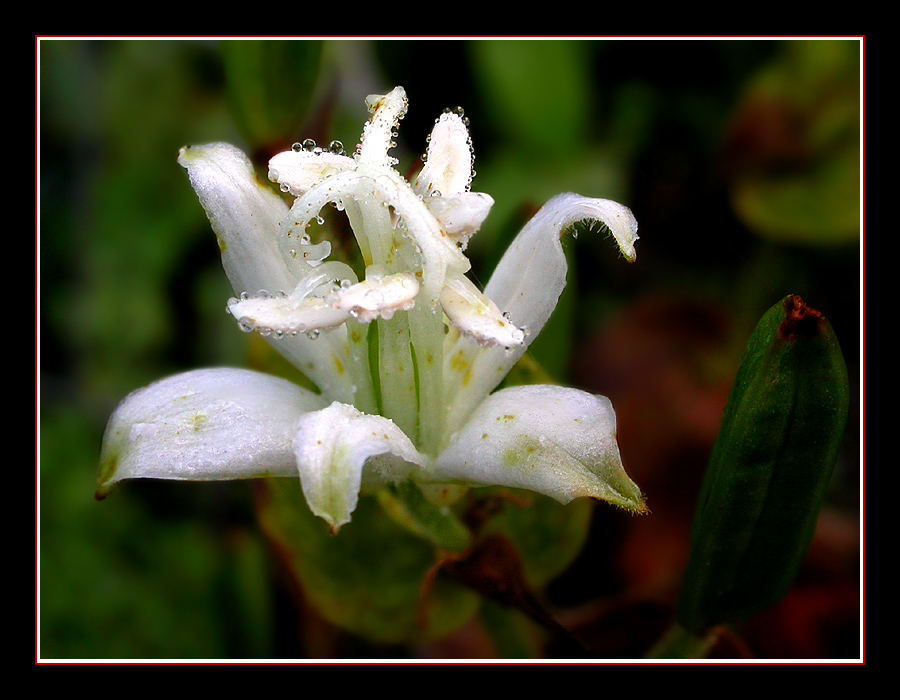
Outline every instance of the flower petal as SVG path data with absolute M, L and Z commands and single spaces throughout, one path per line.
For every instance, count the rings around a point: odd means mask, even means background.
M 629 208 L 610 200 L 592 199 L 569 193 L 559 195 L 551 200 L 528 222 L 509 247 L 491 277 L 484 292 L 507 316 L 515 326 L 528 332 L 525 342 L 507 351 L 502 347 L 474 347 L 466 337 L 451 340 L 445 356 L 453 361 L 447 366 L 450 373 L 455 368 L 461 377 L 451 376 L 450 386 L 462 387 L 450 401 L 449 425 L 451 430 L 456 429 L 480 401 L 494 389 L 523 354 L 543 327 L 555 308 L 566 282 L 567 264 L 560 237 L 568 227 L 582 220 L 599 221 L 612 232 L 621 251 L 630 262 L 635 258 L 634 244 L 637 239 L 637 223 Z M 465 378 L 465 385 L 457 379 Z
M 213 143 L 207 145 L 181 148 L 178 161 L 187 170 L 192 184 L 218 238 L 224 268 L 236 294 L 258 295 L 262 289 L 271 294 L 292 291 L 314 268 L 302 259 L 302 254 L 295 260 L 282 254 L 279 232 L 289 212 L 288 207 L 274 191 L 260 182 L 249 159 L 238 149 L 228 144 Z M 353 385 L 348 373 L 343 371 L 348 353 L 346 337 L 337 331 L 320 340 L 310 340 L 303 334 L 290 343 L 278 342 L 274 347 L 321 389 L 336 398 L 353 400 Z M 308 243 L 302 238 L 294 248 L 301 250 Z
M 109 493 L 113 484 L 123 479 L 146 478 L 185 480 L 224 480 L 271 476 L 296 475 L 295 459 L 291 447 L 291 438 L 297 418 L 305 412 L 321 408 L 325 401 L 313 393 L 287 381 L 252 371 L 232 369 L 203 369 L 172 376 L 135 391 L 120 404 L 109 420 L 103 441 L 98 495 Z
M 293 289 L 297 282 L 280 252 L 276 233 L 289 210 L 287 206 L 272 189 L 258 180 L 250 160 L 238 149 L 226 143 L 213 143 L 208 145 L 185 147 L 180 150 L 178 162 L 187 169 L 192 184 L 218 238 L 225 272 L 236 293 L 246 292 L 255 293 L 262 288 L 273 291 Z
M 645 509 L 642 494 L 624 471 L 615 437 L 615 414 L 608 399 L 574 389 L 552 386 L 531 385 L 504 389 L 487 398 L 476 410 L 467 424 L 452 437 L 447 447 L 438 458 L 429 478 L 444 481 L 523 488 L 550 496 L 563 503 L 586 496 L 603 500 L 632 511 L 640 512 Z
M 326 408 L 302 415 L 296 424 L 293 444 L 304 494 L 313 513 L 326 520 L 334 532 L 348 522 L 356 506 L 361 489 L 371 489 L 389 482 L 401 482 L 418 466 L 422 466 L 424 461 L 407 436 L 389 419 L 362 413 L 350 405 L 335 402 Z
M 553 198 L 529 221 L 507 250 L 485 288 L 485 292 L 500 308 L 509 313 L 515 324 L 527 327 L 534 336 L 540 331 L 554 309 L 565 285 L 567 265 L 560 237 L 565 229 L 582 220 L 602 222 L 612 232 L 623 254 L 629 262 L 635 259 L 634 243 L 637 239 L 637 223 L 628 207 L 609 200 L 592 199 L 573 194 L 562 194 Z

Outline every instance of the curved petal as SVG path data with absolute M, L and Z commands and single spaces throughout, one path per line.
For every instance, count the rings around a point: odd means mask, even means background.
M 274 294 L 293 291 L 300 280 L 313 268 L 301 259 L 287 261 L 282 253 L 278 235 L 284 220 L 289 214 L 289 208 L 272 189 L 259 181 L 249 159 L 238 149 L 226 143 L 214 143 L 206 145 L 181 148 L 178 161 L 187 170 L 192 184 L 218 238 L 225 272 L 236 294 L 256 295 L 261 291 Z M 279 342 L 273 346 L 323 391 L 337 398 L 352 400 L 353 388 L 348 372 L 344 371 L 348 354 L 346 334 L 337 329 L 321 340 L 312 340 L 301 334 L 287 343 Z
M 242 151 L 226 143 L 213 143 L 208 145 L 185 147 L 180 150 L 178 162 L 187 169 L 190 180 L 218 238 L 225 272 L 237 295 L 243 292 L 255 293 L 261 289 L 273 291 L 293 289 L 297 282 L 280 252 L 277 237 L 279 227 L 289 211 L 287 206 L 273 190 L 259 181 L 250 161 Z
M 481 404 L 464 427 L 452 437 L 447 447 L 438 458 L 429 477 L 436 480 L 527 489 L 550 496 L 563 503 L 585 496 L 603 500 L 632 511 L 642 512 L 645 508 L 641 492 L 624 471 L 615 437 L 615 414 L 608 399 L 574 389 L 554 386 L 532 385 L 504 389 L 491 396 Z
M 404 480 L 417 466 L 422 466 L 424 462 L 408 437 L 389 419 L 362 413 L 350 405 L 335 402 L 326 408 L 302 415 L 296 423 L 293 444 L 303 492 L 313 513 L 326 520 L 334 532 L 351 520 L 351 513 L 355 510 L 361 489 L 370 489 L 386 483 Z
M 609 200 L 587 198 L 569 193 L 555 196 L 528 222 L 509 247 L 491 277 L 484 292 L 516 327 L 526 331 L 525 342 L 508 350 L 503 347 L 477 347 L 467 338 L 452 339 L 446 353 L 448 360 L 447 371 L 451 373 L 450 386 L 463 387 L 451 401 L 450 422 L 451 430 L 460 425 L 479 402 L 492 391 L 520 358 L 543 327 L 555 308 L 566 282 L 567 264 L 560 237 L 568 227 L 582 220 L 598 221 L 611 231 L 623 255 L 631 262 L 635 257 L 634 244 L 637 238 L 637 222 L 628 207 Z
M 120 479 L 149 478 L 184 480 L 225 480 L 271 476 L 296 475 L 295 459 L 291 447 L 293 428 L 300 414 L 321 408 L 325 401 L 313 393 L 290 382 L 253 371 L 232 369 L 204 369 L 172 376 L 133 392 L 117 408 L 108 422 L 103 441 L 98 495 L 105 495 Z

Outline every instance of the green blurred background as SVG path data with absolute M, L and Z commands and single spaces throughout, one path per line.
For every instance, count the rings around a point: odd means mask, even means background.
M 129 658 L 475 657 L 493 654 L 480 629 L 471 624 L 444 642 L 413 648 L 386 647 L 343 634 L 294 602 L 255 524 L 252 485 L 134 482 L 99 504 L 93 498 L 100 441 L 107 416 L 128 392 L 165 375 L 193 367 L 251 364 L 254 347 L 223 311 L 230 294 L 213 236 L 175 155 L 184 144 L 224 140 L 239 145 L 263 164 L 268 155 L 304 138 L 356 144 L 366 115 L 363 97 L 403 84 L 411 100 L 395 151 L 404 169 L 421 154 L 432 123 L 444 108 L 462 106 L 470 119 L 477 173 L 473 188 L 493 195 L 496 208 L 470 246 L 475 278 L 483 283 L 511 237 L 538 206 L 562 190 L 615 199 L 631 206 L 640 224 L 637 264 L 627 266 L 604 237 L 585 229 L 572 245 L 570 284 L 553 319 L 533 347 L 533 357 L 553 379 L 610 396 L 618 412 L 620 445 L 627 470 L 647 494 L 652 515 L 636 519 L 599 504 L 583 554 L 545 593 L 560 618 L 612 659 L 639 656 L 668 623 L 684 561 L 695 496 L 743 345 L 761 313 L 786 294 L 798 294 L 829 317 L 841 341 L 856 399 L 828 505 L 798 583 L 781 605 L 744 628 L 732 652 L 754 657 L 855 658 L 859 652 L 860 82 L 861 43 L 854 40 L 779 41 L 775 40 L 382 40 L 378 41 L 44 40 L 39 42 L 39 271 L 38 656 L 45 659 Z

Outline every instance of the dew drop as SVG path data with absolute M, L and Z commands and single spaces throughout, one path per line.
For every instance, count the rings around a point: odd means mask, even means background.
M 333 154 L 343 155 L 344 149 L 342 142 L 338 140 L 334 140 L 329 144 L 329 149 Z
M 303 144 L 299 143 L 300 142 L 297 142 L 293 143 L 291 148 L 293 152 L 298 152 L 302 150 L 303 150 Z
M 316 142 L 312 139 L 307 139 L 302 142 L 302 148 L 306 151 L 310 152 L 315 150 L 316 146 Z
M 312 329 L 306 333 L 307 338 L 311 339 L 309 340 L 314 340 L 318 338 L 320 334 L 319 330 L 315 329 Z

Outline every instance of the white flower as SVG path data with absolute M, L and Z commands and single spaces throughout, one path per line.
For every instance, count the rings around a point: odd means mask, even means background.
M 599 220 L 611 231 L 626 259 L 633 260 L 637 226 L 629 209 L 613 202 L 565 194 L 552 199 L 516 237 L 482 293 L 467 277 L 466 241 L 478 230 L 494 200 L 470 189 L 473 158 L 466 122 L 458 112 L 447 111 L 435 122 L 423 168 L 413 184 L 401 177 L 390 154 L 394 130 L 408 107 L 404 90 L 396 87 L 389 95 L 369 97 L 370 118 L 354 155 L 302 143 L 270 160 L 269 176 L 293 202 L 289 207 L 278 193 L 259 182 L 245 154 L 225 143 L 181 149 L 180 158 L 219 239 L 224 267 L 237 296 L 226 307 L 244 330 L 260 333 L 319 388 L 319 394 L 280 379 L 245 370 L 209 368 L 164 379 L 129 395 L 110 418 L 103 444 L 99 493 L 104 494 L 119 480 L 138 477 L 199 480 L 298 475 L 309 507 L 336 530 L 349 521 L 360 493 L 410 479 L 419 484 L 500 485 L 537 491 L 565 503 L 577 497 L 594 497 L 637 512 L 644 508 L 641 493 L 624 472 L 615 437 L 615 415 L 608 399 L 558 386 L 521 386 L 492 393 L 547 321 L 564 286 L 567 267 L 560 240 L 565 229 L 580 220 Z M 329 203 L 347 215 L 365 264 L 363 280 L 345 263 L 329 260 L 330 242 L 312 240 L 308 229 Z

